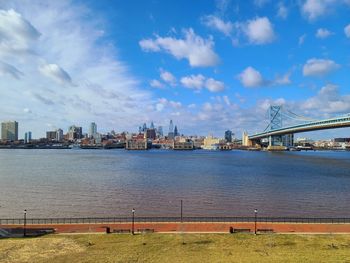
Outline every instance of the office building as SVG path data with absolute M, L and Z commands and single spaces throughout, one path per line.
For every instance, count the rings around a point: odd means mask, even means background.
M 56 141 L 58 142 L 62 142 L 64 138 L 63 135 L 63 130 L 61 129 L 57 129 L 56 132 Z
M 174 140 L 174 129 L 173 122 L 174 121 L 170 120 L 169 129 L 168 135 L 168 139 L 172 140 L 173 138 Z
M 29 131 L 25 133 L 24 139 L 24 143 L 26 144 L 31 142 L 32 138 L 32 133 Z
M 4 141 L 17 141 L 18 139 L 18 122 L 14 121 L 9 121 L 7 122 L 3 122 L 1 125 L 1 139 Z
M 89 131 L 89 135 L 88 133 L 89 138 L 93 138 L 96 137 L 97 131 L 97 126 L 95 122 L 92 122 L 90 125 Z
M 232 142 L 232 135 L 233 135 L 232 131 L 228 130 L 226 131 L 225 132 L 225 140 L 228 142 Z
M 46 139 L 49 141 L 55 141 L 56 139 L 56 131 L 47 131 L 46 134 Z
M 69 127 L 68 134 L 68 139 L 71 141 L 79 139 L 82 139 L 83 135 L 82 137 L 82 127 L 78 127 L 78 126 L 73 125 Z

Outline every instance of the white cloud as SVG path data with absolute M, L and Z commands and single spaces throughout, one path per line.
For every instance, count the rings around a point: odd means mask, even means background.
M 260 8 L 269 3 L 271 1 L 269 0 L 254 0 L 254 5 Z
M 162 69 L 160 69 L 160 76 L 162 80 L 172 86 L 176 86 L 176 81 L 177 81 L 174 75 L 171 73 Z
M 209 91 L 214 92 L 219 92 L 224 90 L 225 86 L 223 82 L 215 80 L 216 79 L 210 78 L 206 80 L 205 85 L 205 86 Z
M 313 59 L 309 59 L 303 67 L 303 75 L 306 76 L 323 76 L 328 74 L 333 71 L 337 70 L 340 66 L 341 65 L 336 64 L 334 61 L 326 59 L 321 59 L 311 58 Z
M 307 36 L 306 34 L 302 34 L 304 35 L 300 36 L 298 42 L 299 46 L 303 45 Z
M 158 80 L 154 79 L 150 81 L 150 86 L 156 88 L 164 88 L 164 84 Z
M 11 65 L 4 62 L 0 61 L 0 76 L 4 76 L 7 75 L 12 77 L 16 79 L 20 79 L 24 74 L 15 67 Z
M 268 80 L 264 79 L 262 75 L 259 71 L 252 67 L 247 67 L 243 72 L 238 75 L 238 79 L 244 87 L 250 88 L 268 86 L 273 86 L 288 85 L 291 83 L 290 78 L 290 73 L 285 74 L 282 76 L 278 76 L 274 79 L 272 80 Z
M 308 111 L 315 111 L 323 113 L 334 113 L 338 114 L 350 112 L 350 95 L 340 96 L 338 86 L 332 84 L 328 84 L 321 88 L 317 95 L 308 99 L 301 104 L 301 109 Z
M 205 88 L 211 92 L 219 92 L 224 90 L 225 89 L 225 85 L 223 82 L 215 80 L 216 79 L 211 78 L 205 79 L 207 78 L 200 74 L 196 75 L 192 75 L 184 77 L 182 77 L 180 81 L 183 86 L 187 88 L 198 90 L 198 91 L 204 88 Z
M 219 31 L 228 36 L 230 35 L 233 29 L 233 23 L 232 23 L 229 21 L 226 22 L 224 21 L 220 18 L 216 16 L 212 15 L 207 15 L 202 18 L 202 23 L 206 25 L 208 27 Z
M 264 84 L 264 80 L 260 72 L 255 69 L 252 67 L 247 67 L 243 72 L 238 75 L 238 78 L 241 82 L 244 87 L 256 87 L 263 86 Z
M 192 75 L 184 77 L 182 77 L 180 81 L 182 85 L 188 88 L 193 89 L 201 90 L 204 87 L 205 81 L 206 78 L 203 75 L 199 74 L 197 75 Z
M 214 42 L 212 38 L 205 39 L 195 34 L 192 28 L 185 30 L 183 30 L 184 34 L 184 39 L 179 39 L 171 37 L 164 37 L 156 36 L 155 40 L 149 39 L 144 39 L 138 42 L 143 51 L 154 52 L 158 52 L 163 51 L 172 55 L 177 59 L 187 59 L 192 67 L 203 67 L 214 66 L 219 63 L 219 59 L 218 55 L 214 52 Z
M 71 85 L 73 83 L 72 82 L 71 78 L 67 72 L 56 64 L 44 64 L 39 67 L 39 71 L 44 75 L 52 79 L 58 83 L 61 84 L 67 85 Z
M 248 38 L 250 43 L 259 45 L 261 44 L 265 44 L 273 42 L 275 38 L 275 34 L 273 28 L 273 26 L 267 17 L 259 17 L 257 18 L 252 20 L 248 20 L 243 26 L 243 31 L 246 35 Z
M 284 19 L 286 19 L 288 17 L 288 13 L 289 13 L 288 9 L 283 2 L 279 2 L 277 6 L 277 17 Z
M 350 38 L 350 24 L 348 25 L 344 28 L 344 32 L 347 38 Z
M 40 36 L 40 34 L 32 25 L 29 21 L 22 17 L 22 15 L 12 9 L 6 10 L 0 10 L 0 54 L 11 55 L 12 52 L 18 52 L 23 54 L 28 53 L 33 53 L 31 46 L 32 42 L 37 40 Z
M 142 89 L 139 80 L 131 73 L 127 64 L 121 60 L 116 52 L 117 48 L 113 43 L 105 41 L 103 33 L 105 23 L 104 18 L 93 12 L 83 3 L 76 3 L 69 0 L 49 1 L 44 4 L 39 1 L 0 1 L 0 93 L 0 119 L 14 119 L 20 122 L 20 135 L 26 130 L 31 130 L 35 137 L 43 136 L 45 131 L 42 124 L 49 123 L 54 123 L 56 127 L 66 129 L 71 123 L 87 127 L 89 122 L 94 121 L 98 123 L 101 131 L 112 128 L 125 129 L 133 129 L 139 123 L 151 118 L 161 118 L 155 109 L 144 111 L 155 103 L 152 94 Z M 24 106 L 36 114 L 23 114 Z M 71 75 L 75 81 L 73 86 Z
M 337 7 L 342 5 L 343 4 L 350 4 L 349 0 L 307 0 L 303 2 L 301 2 L 301 11 L 302 13 L 308 20 L 313 21 L 321 17 L 333 12 L 336 8 Z
M 315 36 L 318 38 L 324 39 L 332 35 L 333 33 L 327 29 L 323 28 L 319 28 L 316 33 Z

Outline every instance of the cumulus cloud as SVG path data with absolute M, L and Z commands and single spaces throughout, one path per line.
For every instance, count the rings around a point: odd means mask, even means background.
M 350 24 L 348 25 L 344 28 L 344 32 L 347 38 L 350 38 Z
M 323 28 L 319 28 L 316 33 L 315 36 L 318 38 L 324 39 L 327 38 L 333 34 L 332 32 L 327 29 Z
M 177 81 L 174 75 L 168 71 L 166 71 L 162 69 L 160 69 L 160 76 L 162 80 L 172 86 L 176 86 L 176 83 Z
M 225 85 L 223 82 L 216 80 L 212 78 L 207 78 L 200 74 L 196 75 L 193 75 L 182 77 L 180 81 L 183 86 L 187 88 L 198 90 L 198 91 L 204 88 L 205 88 L 211 92 L 219 92 L 224 90 L 225 89 Z
M 202 23 L 208 27 L 219 31 L 228 36 L 230 35 L 233 29 L 233 23 L 229 21 L 226 22 L 224 21 L 220 18 L 216 16 L 212 15 L 208 15 L 201 18 L 202 22 Z
M 274 79 L 272 80 L 268 80 L 264 79 L 262 75 L 259 71 L 254 68 L 249 66 L 242 72 L 237 76 L 239 80 L 244 87 L 251 88 L 267 86 L 283 85 L 287 85 L 291 83 L 290 78 L 290 73 L 288 73 L 282 76 L 278 76 Z
M 150 81 L 150 86 L 156 88 L 164 88 L 164 84 L 158 80 L 154 79 Z
M 333 71 L 337 70 L 340 66 L 333 61 L 328 59 L 321 59 L 311 58 L 313 59 L 309 59 L 303 67 L 303 75 L 306 76 L 323 76 L 328 74 Z
M 308 111 L 316 111 L 326 113 L 334 113 L 338 114 L 350 112 L 350 95 L 341 96 L 339 93 L 339 89 L 337 85 L 332 84 L 328 84 L 321 88 L 317 95 L 308 99 L 301 104 L 301 109 Z
M 344 4 L 350 4 L 349 0 L 307 0 L 301 3 L 301 11 L 304 16 L 309 20 L 312 21 L 318 19 L 318 18 L 328 14 L 334 10 L 337 6 Z
M 200 90 L 204 87 L 205 81 L 206 78 L 203 75 L 199 74 L 197 75 L 193 75 L 182 77 L 180 81 L 183 86 L 192 89 Z
M 44 64 L 39 67 L 39 71 L 44 75 L 52 79 L 58 83 L 60 84 L 71 85 L 72 83 L 72 81 L 70 75 L 63 69 L 56 64 Z
M 4 76 L 7 75 L 12 77 L 16 79 L 20 79 L 24 74 L 15 67 L 11 65 L 4 62 L 0 61 L 0 76 Z
M 272 23 L 270 21 L 267 17 L 258 17 L 258 18 L 247 21 L 243 26 L 243 31 L 247 37 L 250 43 L 259 45 L 273 42 L 275 38 L 275 35 Z
M 187 59 L 192 67 L 203 67 L 214 66 L 219 63 L 219 59 L 218 55 L 214 52 L 214 40 L 210 37 L 205 39 L 195 34 L 194 30 L 192 28 L 183 30 L 184 35 L 184 39 L 179 39 L 171 37 L 162 37 L 158 36 L 154 39 L 143 39 L 138 43 L 142 49 L 147 52 L 160 52 L 162 51 L 170 54 L 177 59 Z

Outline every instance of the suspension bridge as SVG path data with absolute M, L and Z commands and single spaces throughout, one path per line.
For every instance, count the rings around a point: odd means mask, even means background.
M 281 106 L 270 106 L 269 111 L 269 123 L 263 132 L 252 135 L 248 135 L 247 132 L 243 133 L 242 144 L 245 146 L 261 145 L 261 141 L 264 139 L 268 139 L 268 150 L 282 150 L 293 145 L 294 133 L 331 129 L 350 127 L 350 114 L 332 118 L 320 120 L 311 119 L 294 113 Z M 296 123 L 298 124 L 283 126 L 283 120 L 287 119 L 298 122 Z

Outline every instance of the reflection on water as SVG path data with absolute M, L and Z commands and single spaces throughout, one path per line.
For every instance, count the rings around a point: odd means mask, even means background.
M 350 152 L 281 152 L 277 153 L 236 151 L 220 152 L 198 151 L 182 152 L 176 151 L 74 150 L 0 150 L 0 218 L 22 216 L 23 209 L 27 209 L 31 217 L 106 216 L 129 215 L 132 208 L 136 209 L 137 215 L 178 216 L 180 209 L 180 200 L 184 199 L 184 216 L 251 216 L 254 208 L 258 208 L 260 216 L 350 216 Z

